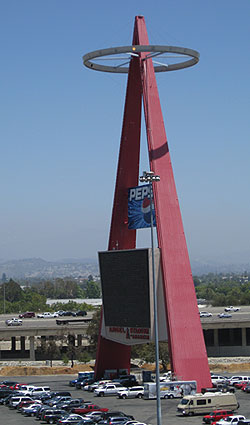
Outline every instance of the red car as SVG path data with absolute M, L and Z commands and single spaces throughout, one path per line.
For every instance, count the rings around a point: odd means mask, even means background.
M 35 317 L 35 313 L 33 312 L 24 312 L 26 313 L 19 314 L 19 318 L 30 318 Z
M 233 415 L 233 411 L 231 410 L 223 410 L 219 409 L 221 410 L 215 410 L 213 411 L 209 414 L 204 416 L 203 418 L 203 422 L 208 423 L 206 424 L 211 424 L 212 422 L 216 422 L 223 418 L 225 418 L 229 416 Z
M 81 414 L 79 415 L 84 414 L 94 411 L 108 412 L 110 410 L 106 408 L 102 408 L 97 405 L 90 403 L 86 403 L 79 407 L 74 408 L 70 411 L 72 411 L 72 413 Z
M 250 382 L 243 381 L 241 382 L 239 382 L 234 385 L 234 387 L 238 389 L 242 389 L 242 387 L 246 385 L 246 384 Z

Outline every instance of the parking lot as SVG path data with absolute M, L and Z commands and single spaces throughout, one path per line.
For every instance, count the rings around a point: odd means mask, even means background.
M 5 379 L 42 386 L 49 385 L 51 389 L 57 391 L 61 390 L 70 391 L 73 398 L 82 397 L 86 401 L 93 402 L 101 407 L 106 407 L 112 410 L 118 410 L 134 416 L 136 420 L 149 424 L 157 425 L 156 410 L 156 400 L 132 399 L 119 399 L 115 396 L 105 397 L 97 397 L 92 393 L 80 390 L 70 387 L 68 383 L 70 379 L 74 379 L 76 375 L 61 375 L 59 376 L 42 376 L 20 377 L 1 377 L 1 381 Z M 176 407 L 178 403 L 178 399 L 161 400 L 162 420 L 162 424 L 167 425 L 202 424 L 202 416 L 184 417 L 176 415 Z M 37 420 L 31 417 L 26 417 L 22 415 L 15 410 L 12 410 L 5 406 L 0 406 L 0 424 L 17 425 L 28 425 L 38 424 Z M 236 390 L 236 396 L 240 406 L 238 413 L 243 415 L 247 418 L 250 418 L 250 394 L 247 394 L 240 390 Z

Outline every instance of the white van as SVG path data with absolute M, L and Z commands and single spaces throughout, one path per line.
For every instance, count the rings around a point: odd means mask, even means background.
M 30 391 L 30 394 L 32 397 L 37 395 L 39 396 L 46 393 L 50 392 L 50 388 L 49 386 L 45 386 L 43 387 L 37 387 Z
M 237 383 L 246 382 L 250 382 L 250 376 L 233 376 L 229 378 L 229 384 L 232 385 L 233 385 Z
M 191 395 L 184 396 L 180 403 L 178 404 L 177 408 L 177 412 L 183 415 L 187 415 L 204 414 L 208 413 L 211 411 L 219 409 L 225 409 L 235 411 L 239 406 L 239 404 L 234 393 L 223 393 L 220 392 L 216 393 L 210 393 Z
M 13 408 L 16 408 L 19 403 L 23 401 L 32 401 L 32 398 L 27 396 L 13 396 L 10 401 L 9 406 Z

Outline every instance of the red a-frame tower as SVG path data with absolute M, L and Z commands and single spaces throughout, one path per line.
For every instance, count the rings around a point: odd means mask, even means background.
M 119 250 L 132 249 L 136 248 L 136 230 L 128 230 L 127 221 L 127 189 L 138 185 L 139 171 L 140 135 L 142 99 L 144 107 L 150 166 L 151 170 L 160 176 L 160 182 L 153 184 L 158 243 L 161 251 L 162 268 L 167 329 L 172 371 L 178 379 L 187 380 L 196 380 L 198 389 L 211 386 L 211 380 L 203 334 L 200 320 L 190 264 L 179 206 L 159 98 L 155 75 L 155 69 L 151 58 L 154 54 L 149 55 L 153 48 L 149 44 L 145 22 L 143 16 L 137 16 L 135 20 L 132 51 L 140 53 L 131 56 L 128 74 L 128 79 L 122 131 L 115 192 L 108 250 L 119 249 Z M 130 369 L 130 346 L 123 345 L 106 339 L 99 335 L 98 347 L 95 370 L 96 377 L 101 377 L 106 369 Z M 191 66 L 199 60 L 191 61 L 185 66 Z M 176 48 L 172 51 L 180 50 L 188 52 L 188 49 Z M 90 68 L 99 69 L 91 64 L 87 64 Z M 147 51 L 144 46 L 149 46 Z M 178 66 L 173 69 L 182 68 Z M 170 52 L 171 47 L 167 46 Z

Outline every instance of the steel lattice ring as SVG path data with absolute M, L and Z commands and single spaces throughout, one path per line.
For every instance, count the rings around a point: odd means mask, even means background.
M 90 52 L 83 56 L 83 64 L 87 67 L 94 70 L 106 72 L 117 73 L 128 73 L 129 67 L 122 67 L 122 65 L 114 66 L 110 66 L 96 63 L 92 62 L 93 59 L 100 58 L 104 56 L 108 56 L 116 54 L 126 53 L 134 56 L 138 53 L 145 52 L 150 52 L 151 54 L 145 57 L 145 59 L 158 56 L 163 53 L 179 54 L 182 55 L 187 56 L 187 59 L 181 62 L 167 65 L 162 64 L 160 65 L 154 65 L 155 72 L 163 72 L 177 70 L 186 68 L 195 65 L 199 60 L 199 53 L 196 51 L 191 49 L 174 46 L 150 45 L 134 45 L 132 46 L 125 46 L 103 49 Z M 125 65 L 130 62 L 129 61 L 124 63 Z

